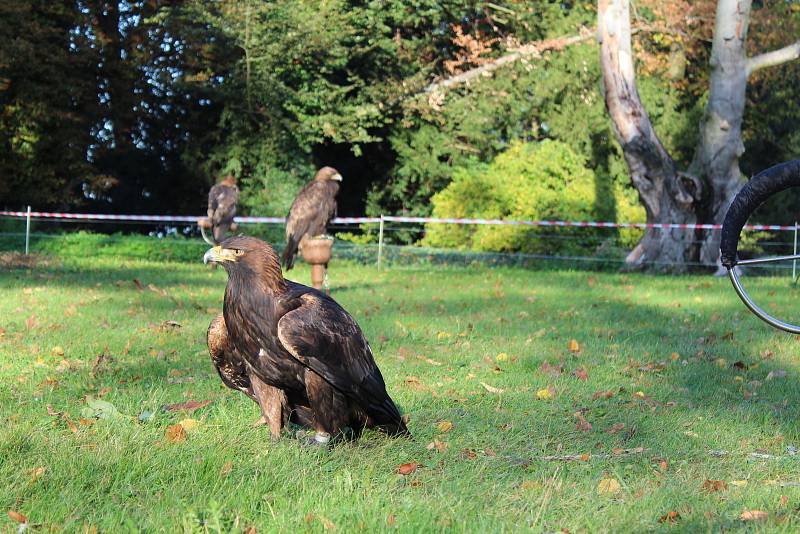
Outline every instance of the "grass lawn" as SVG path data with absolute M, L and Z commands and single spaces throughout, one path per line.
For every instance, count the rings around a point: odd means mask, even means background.
M 221 385 L 205 350 L 205 328 L 221 307 L 226 274 L 197 263 L 163 263 L 82 256 L 28 268 L 3 268 L 0 277 L 0 532 L 17 531 L 7 509 L 26 515 L 35 531 L 94 532 L 245 532 L 352 531 L 451 532 L 611 532 L 741 530 L 797 532 L 800 527 L 800 455 L 789 454 L 800 444 L 797 338 L 772 330 L 745 311 L 725 279 L 490 268 L 404 267 L 385 269 L 340 262 L 332 264 L 333 296 L 357 318 L 372 345 L 392 396 L 409 417 L 414 440 L 392 440 L 374 432 L 325 452 L 301 448 L 290 434 L 273 443 L 267 429 L 250 427 L 259 415 L 255 403 Z M 797 290 L 784 279 L 758 279 L 761 290 L 773 292 L 777 310 L 798 311 Z M 194 411 L 164 411 L 163 406 L 191 400 L 212 402 Z M 766 511 L 766 520 L 741 520 L 747 511 Z M 414 472 L 398 475 L 398 465 L 418 463 Z M 291 274 L 305 282 L 310 272 L 303 265 Z

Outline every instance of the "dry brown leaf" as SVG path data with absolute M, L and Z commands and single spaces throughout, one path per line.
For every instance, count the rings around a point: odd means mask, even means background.
M 403 475 L 408 475 L 414 473 L 420 465 L 414 462 L 410 463 L 405 463 L 398 466 L 396 470 L 397 473 Z
M 576 412 L 572 415 L 578 419 L 578 423 L 576 423 L 576 430 L 583 432 L 588 432 L 592 430 L 592 426 L 584 417 L 581 412 Z
M 192 412 L 209 404 L 213 401 L 209 400 L 199 401 L 191 400 L 186 402 L 174 404 L 167 405 L 163 406 L 163 410 L 171 412 L 178 411 L 183 411 Z
M 46 469 L 45 467 L 37 467 L 32 471 L 31 478 L 29 482 L 29 483 L 33 483 L 37 481 L 44 473 Z
M 446 421 L 442 421 L 437 424 L 437 430 L 440 432 L 449 432 L 453 427 L 453 423 L 448 420 L 444 420 Z
M 436 440 L 432 442 L 425 447 L 429 450 L 433 450 L 434 448 L 440 452 L 445 452 L 449 446 L 449 443 Z
M 187 434 L 185 429 L 181 424 L 177 424 L 168 427 L 165 434 L 165 437 L 169 442 L 176 443 L 184 441 L 187 439 Z
M 743 521 L 759 521 L 768 519 L 769 515 L 768 512 L 763 511 L 759 510 L 751 510 L 747 511 L 743 511 L 739 518 Z
M 721 480 L 706 480 L 703 484 L 702 488 L 705 492 L 710 493 L 727 490 L 728 489 L 728 485 L 725 481 Z
M 142 292 L 144 288 L 142 282 L 135 278 L 134 277 L 133 282 L 138 290 Z
M 233 462 L 229 460 L 223 466 L 220 472 L 222 476 L 227 476 L 230 472 L 232 470 Z
M 21 523 L 23 524 L 28 522 L 28 520 L 26 516 L 20 513 L 13 510 L 9 510 L 8 513 L 8 517 L 12 520 L 16 522 Z
M 386 519 L 387 526 L 392 527 L 396 524 L 396 519 L 394 514 L 393 513 L 389 513 Z
M 64 418 L 65 422 L 69 429 L 74 434 L 78 432 L 78 428 L 77 427 L 68 417 L 64 416 Z
M 483 382 L 479 383 L 488 391 L 492 393 L 501 394 L 505 391 L 504 389 L 496 388 L 487 384 Z
M 784 495 L 781 495 L 780 498 L 780 502 L 779 506 L 782 507 L 786 507 L 788 503 L 788 496 Z
M 573 374 L 577 378 L 582 381 L 587 381 L 588 379 L 588 373 L 585 367 L 580 367 L 579 369 L 575 370 Z
M 257 534 L 257 531 L 255 527 L 254 526 L 250 526 L 250 527 L 246 529 L 245 534 Z
M 680 518 L 680 514 L 676 511 L 670 511 L 664 515 L 659 518 L 658 522 L 663 523 L 667 522 L 668 523 L 673 523 L 677 522 Z
M 318 515 L 319 520 L 322 522 L 323 526 L 326 530 L 335 530 L 336 526 L 331 520 L 324 516 L 320 514 L 321 515 Z
M 611 427 L 605 430 L 606 433 L 614 434 L 624 429 L 626 424 L 622 423 L 616 423 Z

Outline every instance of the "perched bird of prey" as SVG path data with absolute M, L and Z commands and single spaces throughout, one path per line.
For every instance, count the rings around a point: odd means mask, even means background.
M 391 435 L 408 434 L 408 430 L 396 406 L 387 393 L 383 378 L 375 362 L 369 345 L 356 321 L 334 300 L 317 290 L 286 280 L 282 274 L 277 254 L 267 243 L 252 237 L 237 236 L 228 239 L 205 254 L 204 261 L 222 264 L 229 275 L 224 298 L 224 320 L 230 340 L 255 375 L 266 384 L 285 391 L 288 399 L 307 399 L 311 412 L 312 426 L 316 433 L 313 443 L 324 444 L 348 427 L 357 432 L 364 427 L 379 429 Z
M 312 181 L 305 186 L 298 194 L 291 206 L 286 223 L 286 234 L 287 244 L 282 256 L 282 264 L 289 271 L 293 266 L 294 258 L 302 244 L 302 239 L 314 237 L 325 233 L 331 220 L 336 217 L 337 207 L 335 198 L 339 190 L 339 184 L 342 180 L 342 175 L 335 169 L 327 166 L 319 169 Z
M 239 192 L 236 182 L 236 178 L 231 175 L 227 175 L 220 183 L 213 186 L 209 192 L 207 214 L 212 226 L 214 243 L 218 243 L 225 239 L 225 235 L 231 227 L 235 216 L 239 197 Z
M 259 405 L 263 416 L 256 424 L 267 423 L 274 438 L 279 437 L 281 429 L 290 421 L 302 426 L 311 427 L 312 416 L 308 402 L 304 395 L 299 398 L 293 397 L 291 402 L 284 391 L 264 383 L 255 374 L 230 340 L 225 323 L 223 314 L 219 314 L 210 324 L 207 334 L 207 342 L 212 361 L 224 384 L 230 388 L 242 392 Z

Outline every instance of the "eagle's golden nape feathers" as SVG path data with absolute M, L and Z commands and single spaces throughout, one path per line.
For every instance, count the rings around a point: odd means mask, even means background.
M 265 384 L 284 391 L 291 407 L 317 432 L 313 444 L 324 444 L 330 438 L 336 439 L 345 435 L 345 429 L 375 428 L 393 436 L 410 435 L 400 413 L 389 395 L 368 343 L 356 321 L 332 299 L 313 289 L 284 279 L 281 274 L 277 256 L 269 245 L 253 237 L 234 237 L 225 241 L 220 248 L 242 251 L 236 260 L 222 262 L 229 276 L 224 298 L 224 316 L 230 338 L 256 377 Z

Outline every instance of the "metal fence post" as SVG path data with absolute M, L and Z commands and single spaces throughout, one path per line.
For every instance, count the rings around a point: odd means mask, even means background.
M 382 260 L 383 245 L 384 239 L 384 216 L 382 213 L 380 217 L 379 230 L 378 257 L 377 266 L 380 268 Z
M 30 236 L 31 216 L 31 206 L 27 206 L 26 222 L 26 226 L 25 249 L 25 255 L 29 255 L 29 240 Z
M 795 220 L 794 229 L 794 236 L 793 255 L 797 256 L 798 232 L 798 224 Z M 795 284 L 797 282 L 796 271 L 796 261 L 798 260 L 793 260 L 792 271 L 792 280 Z

